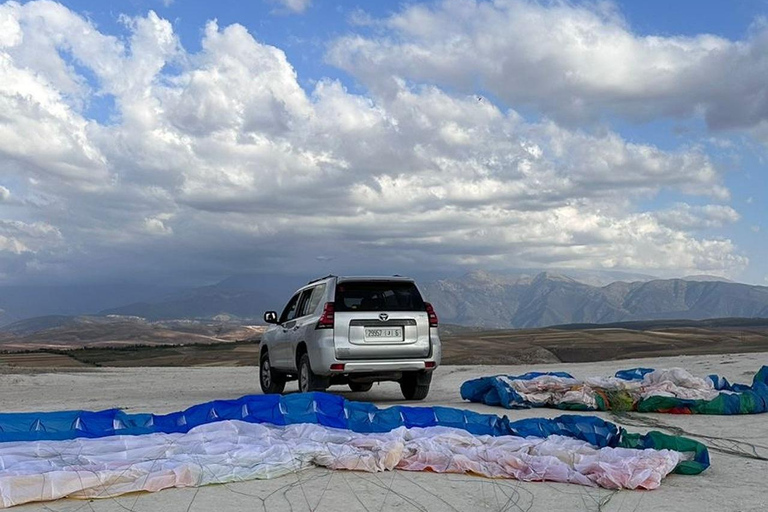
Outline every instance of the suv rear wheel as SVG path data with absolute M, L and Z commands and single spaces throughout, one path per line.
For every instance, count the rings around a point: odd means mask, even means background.
M 430 387 L 432 376 L 432 372 L 410 372 L 402 374 L 403 375 L 399 382 L 402 394 L 406 400 L 422 400 L 427 397 Z
M 266 394 L 278 394 L 282 393 L 285 387 L 286 377 L 272 368 L 269 359 L 268 353 L 265 349 L 262 353 L 259 364 L 259 368 L 260 384 L 262 392 Z
M 298 370 L 298 384 L 300 392 L 325 391 L 328 386 L 326 379 L 316 375 L 311 368 L 309 357 L 308 353 L 303 353 L 299 359 Z

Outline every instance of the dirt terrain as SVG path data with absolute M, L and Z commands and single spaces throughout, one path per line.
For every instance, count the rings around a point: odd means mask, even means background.
M 708 328 L 676 327 L 642 330 L 618 328 L 509 330 L 478 331 L 474 330 L 449 329 L 442 335 L 443 347 L 443 364 L 522 364 L 601 361 L 645 357 L 763 352 L 768 351 L 768 327 Z M 208 338 L 204 343 L 169 344 L 165 345 L 120 343 L 97 344 L 84 347 L 78 345 L 70 349 L 65 343 L 28 351 L 0 351 L 0 367 L 116 367 L 157 366 L 253 366 L 257 364 L 259 347 L 258 340 L 240 341 L 217 341 Z
M 443 364 L 520 364 L 542 362 L 585 362 L 647 357 L 761 352 L 768 351 L 768 327 L 763 326 L 747 327 L 672 327 L 643 330 L 620 328 L 506 330 L 481 331 L 456 333 L 443 337 Z

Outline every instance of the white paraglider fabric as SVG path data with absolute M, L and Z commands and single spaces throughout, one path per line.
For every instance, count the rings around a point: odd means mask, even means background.
M 115 436 L 92 439 L 81 438 L 63 441 L 32 441 L 0 443 L 0 506 L 7 507 L 30 502 L 51 500 L 63 497 L 102 498 L 138 491 L 157 491 L 161 489 L 272 478 L 316 466 L 333 469 L 375 472 L 396 469 L 414 471 L 430 470 L 443 473 L 471 473 L 488 477 L 535 481 L 546 480 L 617 489 L 655 489 L 681 460 L 682 453 L 666 450 L 611 448 L 597 448 L 583 441 L 555 435 L 545 438 L 505 436 L 476 436 L 464 430 L 445 427 L 409 428 L 401 427 L 386 433 L 365 434 L 313 424 L 278 426 L 229 420 L 202 425 L 182 434 L 157 433 L 135 436 Z
M 596 392 L 624 391 L 636 400 L 659 396 L 687 399 L 713 400 L 723 391 L 716 390 L 711 380 L 694 376 L 684 369 L 673 368 L 657 370 L 645 374 L 641 380 L 627 380 L 615 377 L 591 377 L 584 380 L 553 375 L 544 375 L 529 379 L 514 379 L 504 376 L 496 377 L 516 392 L 522 399 L 536 405 L 557 405 L 563 403 L 573 404 L 578 403 L 593 409 L 597 407 Z

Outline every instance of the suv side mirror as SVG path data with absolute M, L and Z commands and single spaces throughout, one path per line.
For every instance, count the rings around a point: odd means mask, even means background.
M 275 311 L 268 311 L 264 313 L 264 321 L 269 324 L 276 324 L 278 323 L 278 319 L 277 314 Z

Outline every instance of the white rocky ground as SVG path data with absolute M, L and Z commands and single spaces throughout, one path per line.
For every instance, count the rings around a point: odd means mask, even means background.
M 466 476 L 396 471 L 376 474 L 316 469 L 272 480 L 163 491 L 152 494 L 135 494 L 113 499 L 89 501 L 68 500 L 17 507 L 18 511 L 223 511 L 257 510 L 274 511 L 447 511 L 587 511 L 768 511 L 768 415 L 738 416 L 680 416 L 655 414 L 633 415 L 620 419 L 604 414 L 606 418 L 626 426 L 633 431 L 660 429 L 701 439 L 709 446 L 713 466 L 700 476 L 669 476 L 658 491 L 615 491 L 563 484 L 529 483 Z M 99 409 L 120 407 L 132 412 L 171 412 L 202 402 L 258 393 L 256 368 L 137 368 L 78 371 L 53 371 L 0 370 L 0 412 L 72 409 Z M 536 416 L 556 416 L 562 412 L 546 409 L 511 411 L 462 402 L 457 391 L 463 380 L 489 374 L 517 374 L 534 370 L 566 370 L 578 377 L 611 374 L 618 369 L 641 366 L 661 368 L 679 366 L 699 375 L 718 373 L 735 382 L 750 382 L 752 374 L 763 364 L 768 364 L 768 353 L 643 359 L 593 363 L 510 366 L 446 366 L 438 369 L 429 398 L 419 405 L 443 405 L 508 415 L 513 419 Z M 403 403 L 396 384 L 381 384 L 368 393 L 350 393 L 343 387 L 330 389 L 354 400 L 371 400 L 381 407 Z

